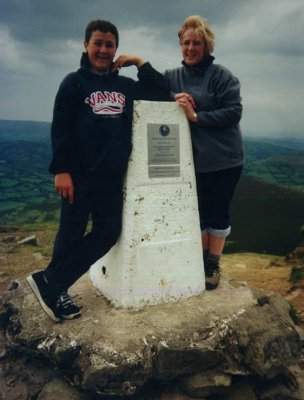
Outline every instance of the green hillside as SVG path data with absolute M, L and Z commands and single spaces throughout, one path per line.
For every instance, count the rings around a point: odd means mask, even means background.
M 27 141 L 34 142 L 40 141 L 45 142 L 49 141 L 50 129 L 50 123 L 46 122 L 28 121 L 4 120 L 0 120 L 0 140 L 23 140 Z
M 304 222 L 304 192 L 257 180 L 247 176 L 242 176 L 234 197 L 231 208 L 232 230 L 229 240 L 227 250 L 229 252 L 252 252 L 272 254 L 285 255 L 292 250 L 303 240 L 303 236 L 301 232 Z
M 0 139 L 0 213 L 22 207 L 26 205 L 42 203 L 52 198 L 53 188 L 53 180 L 47 169 L 50 161 L 50 147 L 40 142 L 33 142 L 20 140 L 6 141 Z M 6 222 L 6 218 L 2 215 L 3 222 Z
M 232 205 L 233 228 L 228 247 L 228 251 L 256 251 L 284 255 L 301 241 L 300 228 L 304 223 L 304 154 L 304 140 L 298 139 L 263 139 L 245 138 L 246 163 L 245 170 Z M 0 121 L 0 216 L 1 224 L 17 225 L 29 223 L 40 223 L 58 221 L 59 199 L 53 188 L 53 177 L 47 172 L 51 156 L 50 140 L 49 136 L 50 124 L 46 123 L 22 121 Z
M 304 190 L 304 141 L 298 141 L 298 150 L 288 147 L 281 146 L 282 141 L 278 141 L 278 145 L 275 139 L 272 144 L 262 141 L 255 141 L 251 140 L 245 140 L 246 160 L 245 171 L 245 175 L 264 181 L 300 190 Z M 287 140 L 283 140 L 286 146 L 288 145 Z M 292 140 L 290 146 L 292 146 L 293 142 Z

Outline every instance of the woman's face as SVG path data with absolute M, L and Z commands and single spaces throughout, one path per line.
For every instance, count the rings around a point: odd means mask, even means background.
M 194 28 L 190 28 L 186 30 L 181 39 L 180 44 L 184 62 L 189 66 L 193 66 L 197 64 L 203 60 L 205 52 L 205 45 L 202 36 L 197 33 Z

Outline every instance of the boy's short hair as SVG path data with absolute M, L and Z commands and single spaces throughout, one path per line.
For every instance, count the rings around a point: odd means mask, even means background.
M 89 42 L 93 32 L 98 31 L 105 33 L 109 32 L 113 34 L 116 40 L 116 48 L 118 47 L 119 41 L 119 36 L 118 31 L 115 25 L 108 21 L 104 20 L 92 20 L 87 26 L 85 32 L 85 42 Z

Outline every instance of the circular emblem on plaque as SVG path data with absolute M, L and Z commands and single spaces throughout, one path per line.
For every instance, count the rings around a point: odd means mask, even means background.
M 161 135 L 162 136 L 164 137 L 169 135 L 170 131 L 170 129 L 168 125 L 161 125 L 159 129 L 159 131 Z

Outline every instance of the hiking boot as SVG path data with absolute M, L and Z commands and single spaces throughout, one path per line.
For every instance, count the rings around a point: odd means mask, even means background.
M 80 308 L 75 304 L 73 300 L 66 291 L 65 291 L 61 293 L 57 299 L 56 309 L 58 316 L 62 319 L 73 319 L 79 317 L 81 314 Z
M 47 282 L 44 276 L 44 272 L 40 271 L 29 276 L 26 279 L 29 285 L 41 306 L 45 312 L 53 321 L 57 322 L 61 321 L 57 311 L 57 305 L 58 293 L 55 292 Z
M 220 275 L 221 269 L 218 263 L 207 263 L 205 266 L 205 278 L 206 290 L 212 290 L 217 288 L 220 280 Z

